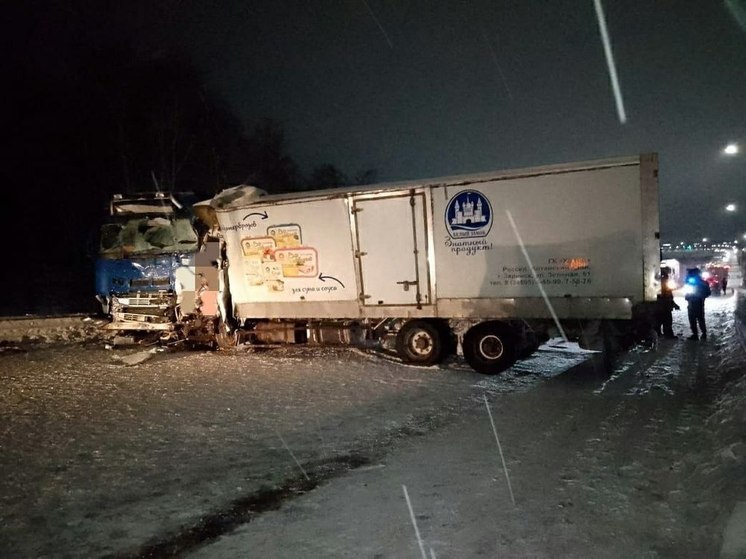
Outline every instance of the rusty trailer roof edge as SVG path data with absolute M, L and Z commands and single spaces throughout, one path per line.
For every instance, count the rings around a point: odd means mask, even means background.
M 390 191 L 418 188 L 457 186 L 495 181 L 582 171 L 590 171 L 598 169 L 640 165 L 641 159 L 645 154 L 639 155 L 546 165 L 547 166 L 532 167 L 439 177 L 390 182 L 356 186 L 273 194 L 260 197 L 248 203 L 233 206 L 229 204 L 221 208 L 213 208 L 217 212 L 228 212 L 243 208 L 277 203 L 343 198 L 350 195 L 375 194 Z

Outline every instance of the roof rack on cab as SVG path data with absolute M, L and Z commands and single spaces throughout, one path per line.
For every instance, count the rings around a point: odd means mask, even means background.
M 150 214 L 172 215 L 184 209 L 189 210 L 192 204 L 197 200 L 193 192 L 158 192 L 151 192 L 120 194 L 114 194 L 110 202 L 110 215 L 115 216 L 127 215 Z

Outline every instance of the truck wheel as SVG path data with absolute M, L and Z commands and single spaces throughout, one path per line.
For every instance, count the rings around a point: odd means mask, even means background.
M 215 334 L 215 344 L 218 349 L 225 349 L 223 350 L 231 349 L 237 346 L 237 339 L 235 333 L 229 334 L 226 332 L 219 332 Z
M 442 331 L 437 325 L 425 320 L 412 320 L 405 323 L 399 331 L 396 340 L 396 348 L 399 355 L 405 362 L 420 365 L 427 366 L 439 363 L 443 357 L 443 342 Z
M 225 349 L 223 350 L 231 349 L 237 346 L 237 331 L 229 334 L 225 325 L 221 319 L 215 319 L 215 328 L 214 341 L 215 349 Z
M 496 322 L 484 322 L 472 327 L 464 336 L 462 345 L 464 356 L 467 362 L 475 371 L 485 374 L 497 374 L 509 368 L 516 361 L 516 346 L 513 333 L 507 325 Z

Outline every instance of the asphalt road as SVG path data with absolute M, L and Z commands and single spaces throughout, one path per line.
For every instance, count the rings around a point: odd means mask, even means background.
M 495 378 L 475 374 L 459 360 L 428 369 L 405 366 L 386 355 L 352 349 L 292 348 L 262 352 L 163 352 L 134 367 L 125 366 L 119 358 L 129 352 L 108 351 L 99 345 L 42 346 L 0 356 L 0 469 L 0 554 L 4 557 L 157 556 L 200 554 L 207 556 L 278 557 L 399 557 L 418 552 L 404 508 L 363 493 L 350 499 L 350 475 L 365 474 L 376 495 L 391 495 L 388 485 L 406 477 L 419 505 L 434 511 L 439 498 L 456 502 L 463 493 L 484 494 L 483 507 L 460 502 L 447 523 L 460 538 L 443 528 L 437 556 L 550 556 L 562 540 L 561 556 L 578 556 L 623 541 L 628 548 L 661 558 L 685 550 L 706 555 L 717 550 L 723 526 L 743 484 L 734 480 L 744 467 L 739 447 L 722 459 L 725 443 L 707 424 L 728 382 L 741 373 L 733 315 L 735 298 L 723 298 L 708 307 L 711 335 L 707 343 L 664 342 L 655 351 L 635 351 L 621 358 L 611 378 L 584 355 L 543 352 Z M 507 512 L 505 491 L 494 499 L 470 485 L 470 472 L 491 471 L 482 478 L 492 491 L 500 476 L 484 406 L 485 395 L 495 413 L 522 512 L 488 533 L 471 517 L 476 509 L 493 516 Z M 369 530 L 360 531 L 360 519 L 351 520 L 365 501 Z M 425 491 L 427 471 L 440 478 L 440 490 Z M 326 528 L 310 521 L 326 518 Z

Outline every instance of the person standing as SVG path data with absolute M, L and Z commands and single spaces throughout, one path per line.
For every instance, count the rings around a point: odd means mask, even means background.
M 687 274 L 685 286 L 685 298 L 688 303 L 688 317 L 692 334 L 688 339 L 695 340 L 699 339 L 698 326 L 702 333 L 701 339 L 707 339 L 707 333 L 705 321 L 704 306 L 705 299 L 711 295 L 711 290 L 708 284 L 702 278 L 699 268 L 692 268 L 687 270 Z
M 723 295 L 726 295 L 727 293 L 728 276 L 723 276 L 722 280 L 721 281 L 722 291 Z
M 669 285 L 670 269 L 664 266 L 661 270 L 661 293 L 657 296 L 656 321 L 656 328 L 658 335 L 662 336 L 669 339 L 674 339 L 678 336 L 674 334 L 672 326 L 672 313 L 673 309 L 679 310 L 680 308 L 674 300 L 673 293 Z

